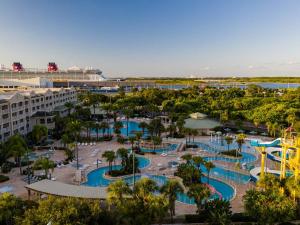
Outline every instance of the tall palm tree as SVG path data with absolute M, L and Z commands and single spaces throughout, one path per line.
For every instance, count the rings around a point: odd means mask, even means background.
M 96 139 L 98 142 L 99 138 L 99 129 L 101 129 L 101 127 L 99 123 L 97 122 L 95 123 L 94 124 L 94 128 L 96 132 Z
M 195 156 L 191 158 L 193 159 L 192 160 L 196 166 L 200 173 L 201 174 L 201 165 L 205 163 L 203 162 L 205 162 L 201 156 Z M 200 184 L 201 182 L 201 176 L 200 177 Z
M 117 136 L 118 135 L 121 133 L 121 128 L 123 128 L 123 123 L 120 121 L 116 121 L 114 124 L 114 132 Z
M 171 220 L 173 223 L 173 217 L 175 214 L 175 203 L 177 196 L 178 193 L 183 193 L 184 191 L 184 189 L 180 182 L 176 180 L 172 179 L 170 180 L 169 180 L 161 187 L 160 192 L 165 196 L 168 198 L 170 215 L 171 216 Z
M 104 137 L 106 130 L 109 130 L 109 124 L 107 122 L 103 121 L 102 123 L 101 121 L 100 127 L 102 130 L 102 136 Z
M 140 147 L 140 141 L 142 137 L 143 133 L 142 135 L 142 132 L 136 132 L 135 135 L 135 139 L 137 140 L 137 144 L 138 150 Z
M 65 105 L 66 109 L 67 107 L 68 112 L 68 116 L 70 116 L 71 112 L 74 107 L 74 104 L 71 102 L 66 102 Z
M 155 152 L 156 146 L 161 144 L 162 143 L 162 139 L 158 136 L 152 136 L 153 151 Z
M 189 188 L 187 194 L 190 198 L 194 198 L 195 202 L 197 206 L 197 211 L 199 214 L 202 210 L 203 202 L 204 201 L 210 196 L 210 191 L 208 187 L 202 184 L 192 184 Z
M 35 144 L 39 144 L 43 138 L 47 137 L 48 133 L 48 130 L 46 126 L 37 124 L 33 127 L 32 134 L 33 140 Z
M 112 164 L 116 158 L 115 152 L 113 151 L 105 151 L 102 155 L 102 157 L 106 158 L 106 159 L 109 164 L 109 172 L 113 171 L 112 170 Z
M 50 169 L 53 173 L 53 171 L 55 167 L 55 165 L 54 161 L 47 159 L 49 158 L 43 157 L 35 161 L 33 168 L 37 169 L 41 169 L 40 168 L 44 170 L 45 171 L 45 175 L 47 179 L 48 178 L 48 174 Z
M 139 129 L 140 127 L 142 129 L 143 137 L 145 133 L 145 129 L 146 129 L 148 125 L 146 122 L 142 122 L 139 124 Z
M 225 136 L 225 140 L 227 144 L 227 150 L 229 151 L 230 144 L 234 143 L 233 142 L 233 138 L 230 136 Z
M 129 119 L 132 114 L 132 110 L 129 108 L 125 108 L 123 111 L 124 116 L 125 114 L 126 120 L 126 126 L 127 136 L 129 135 L 129 131 L 128 128 L 129 130 L 128 124 L 129 126 Z
M 208 175 L 208 185 L 210 181 L 210 173 L 211 169 L 215 168 L 215 165 L 211 162 L 205 162 L 204 165 L 207 171 Z
M 121 159 L 121 164 L 123 169 L 125 168 L 128 157 L 128 150 L 124 148 L 120 148 L 117 150 L 117 154 Z
M 238 145 L 239 152 L 242 152 L 242 147 L 245 142 L 246 136 L 245 134 L 238 134 L 237 137 L 236 141 Z
M 135 136 L 130 136 L 128 139 L 131 144 L 132 152 L 133 150 L 133 146 L 136 140 Z
M 11 136 L 5 144 L 4 147 L 5 148 L 7 149 L 8 155 L 14 156 L 16 164 L 20 165 L 19 166 L 20 174 L 22 174 L 21 163 L 21 159 L 23 155 L 27 152 L 28 152 L 28 148 L 26 143 L 22 136 L 21 136 L 18 134 Z
M 77 171 L 79 168 L 79 154 L 78 150 L 77 143 L 80 137 L 80 133 L 82 128 L 82 123 L 78 120 L 74 120 L 70 122 L 67 125 L 67 132 L 71 133 L 74 138 L 74 139 L 76 143 L 76 158 L 77 164 L 76 162 Z
M 133 190 L 134 195 L 140 200 L 143 202 L 147 201 L 146 199 L 148 198 L 149 194 L 153 193 L 158 190 L 158 187 L 155 181 L 148 178 L 143 178 L 141 179 L 135 183 Z

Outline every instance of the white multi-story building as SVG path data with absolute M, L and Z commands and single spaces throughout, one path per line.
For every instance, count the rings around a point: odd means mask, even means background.
M 29 89 L 0 89 L 0 141 L 6 141 L 11 136 L 17 133 L 24 135 L 31 131 L 34 125 L 39 124 L 45 125 L 50 130 L 54 128 L 55 124 L 53 119 L 56 112 L 63 116 L 67 114 L 68 109 L 64 106 L 66 102 L 77 102 L 77 96 L 75 88 L 31 88 Z

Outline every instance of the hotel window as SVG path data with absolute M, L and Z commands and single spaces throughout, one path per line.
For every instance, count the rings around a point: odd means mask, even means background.
M 8 105 L 3 105 L 2 108 L 2 110 L 7 110 L 8 109 Z
M 6 119 L 10 116 L 7 114 L 6 114 L 2 115 L 3 120 L 4 119 Z
M 45 119 L 40 119 L 40 124 L 45 124 Z

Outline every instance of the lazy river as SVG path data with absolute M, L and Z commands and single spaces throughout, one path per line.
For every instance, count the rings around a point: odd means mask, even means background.
M 81 185 L 97 187 L 98 186 L 103 186 L 105 187 L 115 180 L 108 179 L 104 177 L 105 173 L 109 170 L 108 166 L 104 166 L 94 170 L 87 174 L 87 181 Z M 229 185 L 216 179 L 210 178 L 209 184 L 222 196 L 222 199 L 231 200 L 234 196 L 235 192 L 233 188 Z M 144 177 L 147 177 L 157 182 L 158 185 L 160 186 L 167 182 L 168 178 L 166 176 L 147 174 L 136 174 L 136 181 Z M 194 200 L 183 193 L 178 193 L 177 198 L 178 201 L 188 204 L 194 204 Z M 139 168 L 142 169 L 150 165 L 150 160 L 144 157 L 137 157 L 139 164 Z M 130 185 L 133 183 L 133 177 L 134 176 L 130 175 L 123 178 L 122 179 Z M 208 183 L 208 178 L 204 176 L 201 178 L 203 183 Z M 216 194 L 212 194 L 211 198 L 219 198 L 220 196 Z M 114 169 L 119 169 L 121 168 L 120 164 L 112 167 Z

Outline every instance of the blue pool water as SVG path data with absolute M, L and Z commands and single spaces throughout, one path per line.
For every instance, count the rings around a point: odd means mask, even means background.
M 141 148 L 141 151 L 145 153 L 152 153 L 150 152 L 160 153 L 172 151 L 176 150 L 178 146 L 178 144 L 171 144 L 166 147 L 164 148 L 158 148 L 154 150 L 152 149 Z
M 242 156 L 242 158 L 232 158 L 221 156 L 205 157 L 203 158 L 207 161 L 221 161 L 235 163 L 237 162 L 242 163 L 249 163 L 253 162 L 257 160 L 257 157 L 254 155 L 249 153 L 243 152 L 241 152 Z
M 143 132 L 142 131 L 142 130 L 143 129 L 139 128 L 139 123 L 138 123 L 134 121 L 129 121 L 128 124 L 128 136 L 134 136 L 137 131 Z M 123 125 L 123 128 L 121 128 L 121 135 L 126 136 L 127 136 L 127 122 L 125 121 L 121 121 Z M 114 131 L 113 127 L 113 123 L 111 123 L 110 126 L 110 128 L 105 130 L 106 135 L 107 134 L 109 130 L 109 133 L 113 133 Z M 96 134 L 96 129 L 93 129 L 92 132 L 94 134 Z M 99 134 L 102 134 L 102 129 L 99 129 Z M 145 129 L 145 136 L 147 133 L 147 129 Z
M 108 167 L 102 167 L 97 169 L 90 172 L 87 176 L 87 182 L 83 183 L 83 185 L 91 186 L 95 187 L 100 186 L 108 186 L 112 181 L 105 178 L 104 175 L 108 170 Z M 222 196 L 223 199 L 230 200 L 234 197 L 234 189 L 230 185 L 224 184 L 226 183 L 210 178 L 210 185 L 214 187 Z M 143 177 L 147 177 L 157 182 L 158 185 L 160 186 L 167 182 L 168 178 L 164 176 L 147 174 L 140 175 L 136 175 L 136 181 Z M 177 198 L 178 201 L 188 204 L 194 204 L 194 200 L 183 193 L 178 193 Z M 147 167 L 150 163 L 149 159 L 142 157 L 138 157 L 139 164 L 139 168 L 143 168 Z M 133 176 L 129 176 L 123 179 L 129 184 L 133 184 Z M 202 177 L 202 182 L 207 184 L 208 180 L 207 177 Z M 112 167 L 114 169 L 119 169 L 121 168 L 120 164 Z M 215 194 L 210 197 L 213 198 L 219 198 L 219 196 Z

